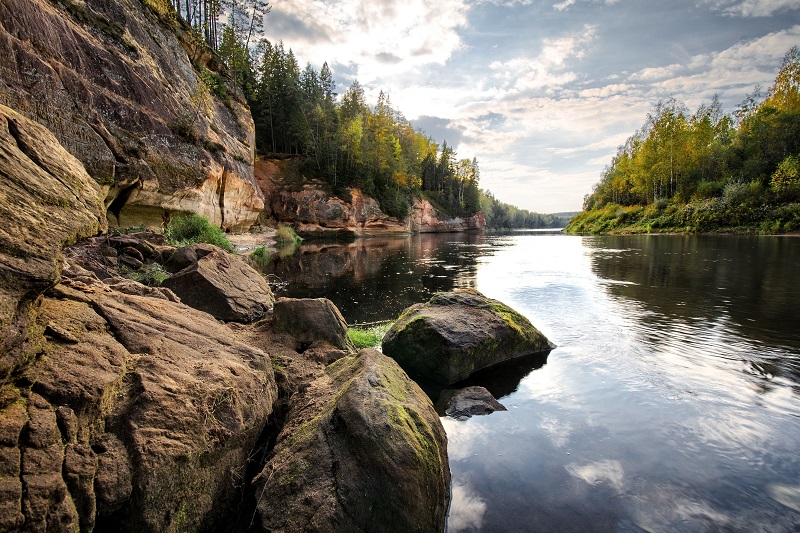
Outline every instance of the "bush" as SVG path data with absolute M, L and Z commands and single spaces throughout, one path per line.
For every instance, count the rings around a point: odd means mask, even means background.
M 275 237 L 276 243 L 280 245 L 293 244 L 298 244 L 303 241 L 292 228 L 287 226 L 278 226 Z
M 145 266 L 138 271 L 132 270 L 125 272 L 128 278 L 148 286 L 160 286 L 171 274 L 164 269 L 163 266 L 157 263 L 152 263 Z
M 170 244 L 180 246 L 202 243 L 212 244 L 229 252 L 233 252 L 234 248 L 221 229 L 213 225 L 205 218 L 194 213 L 172 217 L 167 225 L 166 234 L 167 239 Z
M 254 249 L 248 256 L 251 261 L 261 266 L 265 266 L 269 265 L 271 255 L 268 249 L 263 246 L 261 246 Z
M 364 328 L 365 327 L 352 327 L 347 329 L 348 336 L 353 343 L 358 349 L 367 348 L 376 348 L 380 347 L 383 338 L 391 326 L 393 322 L 384 322 Z
M 800 191 L 800 157 L 788 156 L 781 162 L 771 178 L 771 187 L 775 192 L 782 193 L 792 193 Z

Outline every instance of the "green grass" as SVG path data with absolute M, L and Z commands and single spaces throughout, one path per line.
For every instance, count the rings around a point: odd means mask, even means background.
M 271 254 L 269 250 L 264 246 L 259 246 L 252 251 L 248 256 L 251 261 L 263 267 L 269 266 Z
M 161 285 L 171 274 L 165 270 L 163 266 L 157 263 L 152 263 L 145 266 L 138 271 L 130 270 L 126 272 L 126 276 L 130 279 L 148 286 L 156 287 Z
M 358 349 L 367 348 L 378 348 L 381 344 L 384 336 L 391 326 L 393 322 L 386 322 L 366 327 L 354 327 L 348 328 L 348 336 L 353 343 Z
M 275 236 L 276 243 L 279 245 L 294 244 L 300 244 L 303 239 L 297 235 L 297 233 L 290 227 L 280 225 L 282 226 L 278 226 Z
M 169 243 L 173 245 L 180 246 L 202 243 L 212 244 L 232 253 L 234 250 L 233 246 L 220 228 L 214 226 L 205 218 L 199 215 L 193 214 L 181 215 L 172 217 L 166 229 L 165 234 Z

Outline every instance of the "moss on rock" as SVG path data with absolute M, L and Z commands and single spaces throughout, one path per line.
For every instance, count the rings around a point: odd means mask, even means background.
M 454 383 L 465 378 L 475 371 L 512 358 L 549 351 L 555 346 L 531 324 L 529 320 L 501 302 L 487 298 L 474 289 L 462 289 L 451 292 L 435 294 L 427 303 L 414 305 L 404 311 L 383 339 L 383 350 L 412 375 L 446 384 Z

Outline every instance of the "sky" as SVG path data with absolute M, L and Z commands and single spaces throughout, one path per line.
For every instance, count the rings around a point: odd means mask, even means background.
M 381 89 L 417 129 L 454 147 L 459 158 L 478 158 L 481 185 L 502 201 L 539 213 L 581 210 L 582 203 L 621 144 L 643 125 L 647 114 L 660 99 L 677 98 L 693 110 L 717 94 L 726 112 L 732 112 L 757 86 L 770 87 L 788 49 L 800 43 L 800 0 L 299 0 L 272 0 L 272 9 L 265 21 L 266 38 L 292 49 L 303 67 L 308 62 L 318 70 L 327 60 L 342 95 L 356 78 L 373 106 Z

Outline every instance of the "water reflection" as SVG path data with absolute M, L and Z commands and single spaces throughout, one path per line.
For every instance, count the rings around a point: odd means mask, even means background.
M 435 292 L 475 286 L 478 260 L 490 254 L 493 246 L 483 234 L 465 234 L 430 234 L 404 238 L 373 238 L 359 239 L 351 243 L 302 244 L 294 255 L 283 258 L 276 258 L 263 270 L 289 282 L 288 287 L 277 295 L 296 297 L 326 297 L 335 303 L 349 324 L 394 319 L 408 306 L 427 300 Z
M 525 314 L 559 348 L 541 360 L 522 360 L 472 377 L 467 383 L 486 386 L 509 410 L 463 421 L 444 418 L 453 482 L 453 495 L 448 524 L 449 531 L 582 531 L 625 532 L 658 531 L 800 531 L 800 457 L 796 454 L 800 433 L 800 284 L 793 283 L 800 266 L 800 239 L 689 237 L 579 237 L 535 235 L 484 236 L 432 235 L 412 239 L 366 240 L 346 245 L 307 247 L 298 255 L 272 263 L 273 272 L 290 281 L 288 295 L 332 298 L 351 323 L 393 318 L 409 304 L 429 299 L 431 292 L 469 285 Z
M 787 377 L 794 383 L 800 382 L 800 314 L 800 285 L 794 281 L 800 269 L 800 241 L 794 238 L 701 236 L 613 236 L 585 238 L 584 243 L 591 258 L 591 267 L 609 294 L 620 301 L 620 312 L 629 317 L 638 334 L 636 338 L 654 352 L 670 359 L 673 364 L 706 367 L 701 370 L 714 374 L 724 358 L 738 365 L 740 370 L 753 377 L 753 386 L 765 393 L 774 391 L 773 378 Z M 713 356 L 698 365 L 697 353 Z

